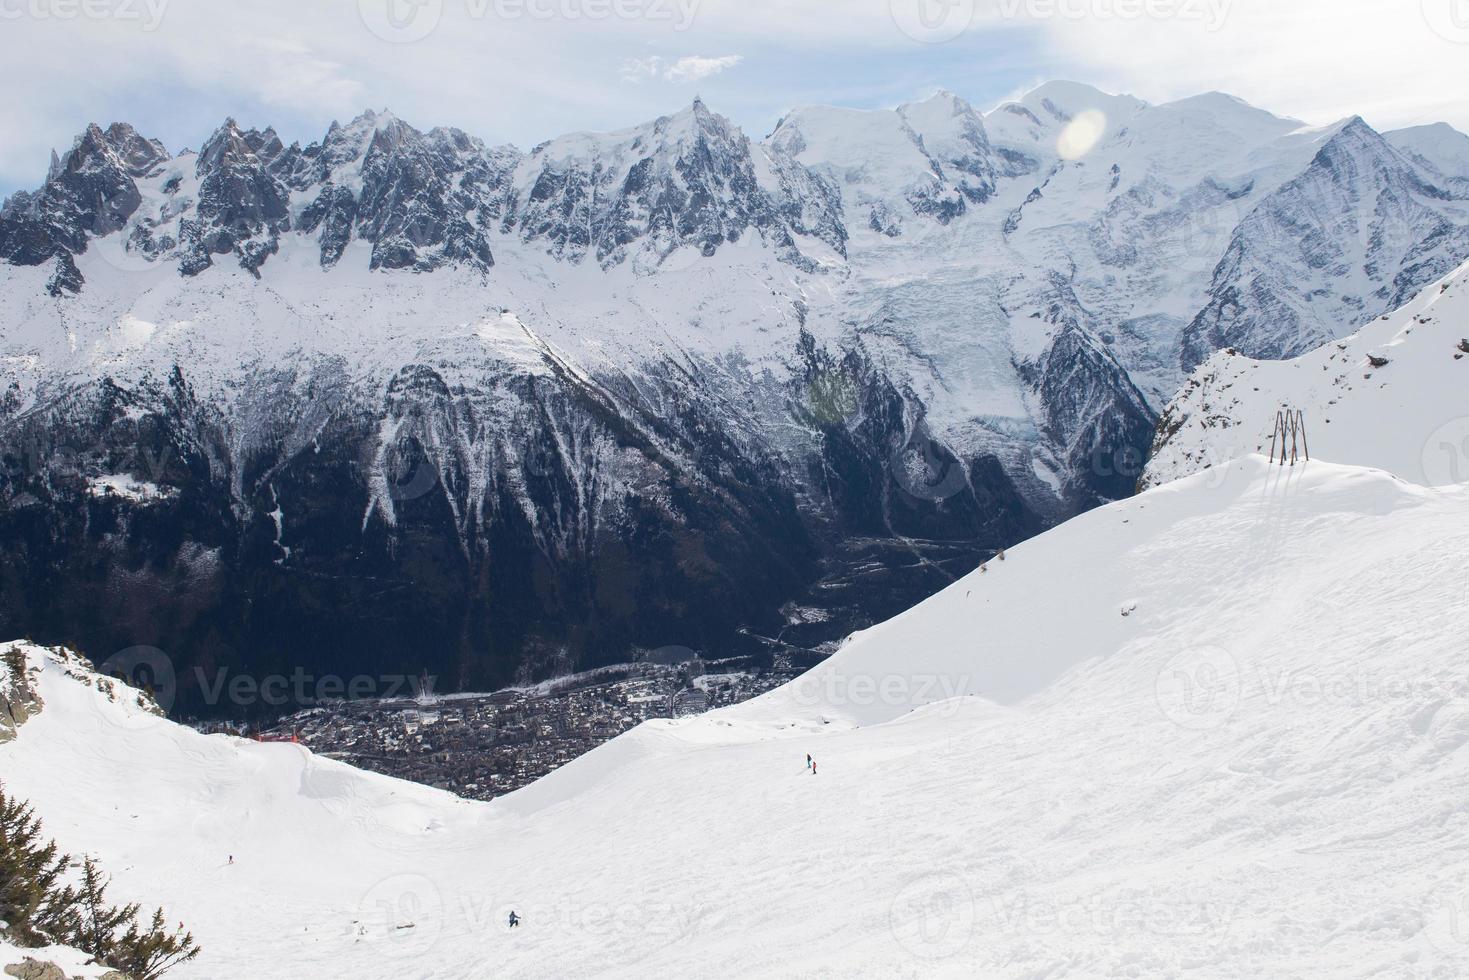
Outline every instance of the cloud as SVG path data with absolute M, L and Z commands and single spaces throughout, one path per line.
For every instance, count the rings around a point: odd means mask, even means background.
M 681 58 L 665 71 L 664 79 L 674 82 L 685 82 L 696 81 L 719 73 L 738 65 L 744 59 L 739 54 L 711 58 L 696 56 L 688 56 Z
M 1043 31 L 1053 61 L 1065 65 L 1074 76 L 1113 91 L 1126 91 L 1156 103 L 1211 90 L 1224 91 L 1274 113 L 1321 125 L 1359 113 L 1378 130 L 1440 120 L 1469 129 L 1469 104 L 1462 96 L 1469 59 L 1469 22 L 1452 17 L 1455 10 L 1469 9 L 1467 0 L 1247 0 L 1154 0 L 1128 8 L 1116 0 L 1018 0 L 1017 17 Z M 1118 10 L 1153 11 L 1126 18 Z
M 626 59 L 622 64 L 620 74 L 624 81 L 633 82 L 660 78 L 666 82 L 681 83 L 696 81 L 710 77 L 740 64 L 743 60 L 742 55 L 728 55 L 716 57 L 708 57 L 692 55 L 682 57 L 670 63 L 658 55 L 641 58 Z
M 530 146 L 565 132 L 628 126 L 662 115 L 684 100 L 669 89 L 696 83 L 709 104 L 758 136 L 794 105 L 890 106 L 946 87 L 979 104 L 992 104 L 1009 89 L 1050 78 L 1071 78 L 1157 102 L 1210 90 L 1226 91 L 1270 111 L 1320 124 L 1358 113 L 1379 129 L 1441 119 L 1469 131 L 1469 102 L 1463 96 L 1469 35 L 1459 0 L 896 0 L 517 0 L 393 1 L 396 13 L 413 12 L 414 41 L 378 22 L 388 0 L 252 0 L 242 3 L 177 0 L 89 0 L 72 20 L 38 16 L 54 5 L 0 0 L 0 84 L 26 96 L 0 102 L 0 194 L 40 183 L 52 148 L 65 150 L 89 121 L 127 120 L 174 149 L 198 144 L 229 115 L 250 126 L 274 125 L 284 140 L 319 140 L 331 121 L 385 105 L 420 128 L 452 124 L 486 140 Z M 966 28 L 945 43 L 926 43 L 901 27 L 899 12 L 958 15 Z M 123 15 L 159 9 L 161 20 Z M 56 72 L 58 64 L 86 66 L 84 71 Z

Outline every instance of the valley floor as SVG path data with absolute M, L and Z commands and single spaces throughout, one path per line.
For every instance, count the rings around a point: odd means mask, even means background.
M 163 903 L 195 932 L 205 952 L 178 977 L 1012 977 L 1455 977 L 1469 973 L 1469 708 L 1464 639 L 1469 595 L 1469 487 L 1424 490 L 1379 471 L 1317 463 L 1280 470 L 1254 456 L 1086 514 L 1019 547 L 902 616 L 863 633 L 801 680 L 748 703 L 684 721 L 648 722 L 525 788 L 486 805 L 351 768 L 296 747 L 201 735 L 108 699 L 35 649 L 45 706 L 0 753 L 7 788 L 33 801 L 65 849 L 96 854 L 116 877 L 116 897 Z

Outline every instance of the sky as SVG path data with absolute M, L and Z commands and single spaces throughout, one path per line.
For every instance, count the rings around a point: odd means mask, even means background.
M 53 148 L 63 152 L 88 122 L 128 121 L 172 150 L 198 146 L 228 116 L 247 126 L 273 126 L 286 142 L 319 140 L 331 122 L 385 107 L 419 128 L 454 125 L 491 143 L 512 143 L 525 149 L 568 131 L 620 129 L 677 110 L 697 96 L 760 139 L 788 109 L 806 103 L 885 108 L 947 88 L 985 110 L 1050 78 L 1072 79 L 1157 102 L 1220 89 L 1276 113 L 1319 125 L 1357 113 L 1380 130 L 1443 120 L 1469 132 L 1469 0 L 0 0 L 0 195 L 40 184 Z

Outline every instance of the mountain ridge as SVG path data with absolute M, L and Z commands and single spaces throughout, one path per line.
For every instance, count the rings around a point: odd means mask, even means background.
M 230 121 L 193 153 L 173 157 L 126 126 L 90 127 L 37 191 L 13 196 L 0 214 L 0 350 L 8 371 L 0 402 L 0 530 L 14 545 L 0 625 L 98 651 L 147 644 L 223 664 L 368 661 L 482 688 L 627 658 L 664 645 L 750 652 L 754 634 L 830 651 L 848 632 L 939 589 L 1001 547 L 1134 489 L 1159 414 L 1195 356 L 1225 342 L 1267 353 L 1344 332 L 1469 254 L 1469 194 L 1452 177 L 1454 140 L 1417 138 L 1410 156 L 1358 121 L 1309 130 L 1224 96 L 1157 106 L 1061 83 L 984 114 L 952 94 L 887 110 L 800 109 L 760 143 L 702 104 L 612 134 L 572 134 L 521 154 L 443 126 L 421 132 L 389 113 L 366 113 L 305 146 Z M 65 607 L 78 589 L 106 596 L 81 623 Z M 321 618 L 329 607 L 359 623 L 340 636 Z M 169 611 L 149 626 L 129 611 L 147 601 Z M 298 636 L 324 634 L 331 640 L 303 651 Z M 822 607 L 821 624 L 787 610 Z

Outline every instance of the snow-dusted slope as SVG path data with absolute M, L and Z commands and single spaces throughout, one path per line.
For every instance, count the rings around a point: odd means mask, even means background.
M 96 854 L 117 874 L 117 894 L 161 899 L 197 933 L 205 953 L 178 976 L 524 977 L 722 975 L 789 977 L 1383 976 L 1458 976 L 1469 966 L 1456 918 L 1469 866 L 1462 854 L 1469 718 L 1463 706 L 1461 630 L 1469 533 L 1469 488 L 1419 488 L 1384 473 L 1317 462 L 1281 471 L 1256 456 L 1089 513 L 1020 546 L 903 616 L 859 636 L 817 673 L 755 702 L 684 722 L 648 723 L 510 797 L 479 806 L 315 758 L 298 747 L 203 736 L 103 696 L 73 670 L 31 649 L 45 706 L 0 753 L 8 788 L 33 800 L 65 847 Z M 513 908 L 524 922 L 511 932 L 503 919 Z
M 1423 168 L 1355 117 L 1330 136 L 1305 170 L 1259 204 L 1239 225 L 1212 278 L 1209 304 L 1195 317 L 1183 336 L 1183 367 L 1192 368 L 1214 351 L 1231 345 L 1252 356 L 1276 358 L 1297 355 L 1341 334 L 1340 324 L 1394 309 L 1463 262 L 1469 251 L 1469 199 L 1462 192 L 1434 187 Z
M 1199 368 L 1160 418 L 1157 437 L 1141 485 L 1154 485 L 1251 453 L 1268 452 L 1277 411 L 1286 407 L 1304 412 L 1307 446 L 1313 458 L 1383 468 L 1415 482 L 1434 486 L 1469 481 L 1469 265 L 1430 286 L 1404 307 L 1366 323 L 1357 333 L 1287 361 L 1260 361 L 1222 350 Z
M 1384 135 L 1391 143 L 1405 153 L 1430 165 L 1446 176 L 1469 181 L 1469 137 L 1444 123 L 1435 123 L 1388 132 Z
M 1215 92 L 1163 105 L 1056 81 L 984 115 L 948 92 L 889 110 L 797 109 L 760 143 L 701 103 L 616 133 L 566 135 L 524 153 L 448 129 L 420 131 L 388 113 L 367 113 L 304 147 L 228 120 L 194 152 L 173 156 L 126 125 L 87 129 L 34 193 L 16 195 L 0 214 L 0 457 L 0 542 L 26 542 L 0 554 L 0 625 L 105 651 L 148 642 L 188 663 L 341 671 L 350 662 L 482 688 L 618 660 L 673 642 L 719 654 L 751 652 L 743 627 L 774 636 L 790 603 L 824 608 L 827 625 L 793 641 L 822 647 L 940 587 L 996 549 L 1135 488 L 1156 417 L 1193 363 L 1224 345 L 1267 356 L 1289 354 L 1349 331 L 1469 258 L 1469 188 L 1452 175 L 1454 139 L 1442 131 L 1383 139 L 1358 119 L 1314 130 Z M 71 595 L 107 597 L 80 622 Z M 97 495 L 91 487 L 148 485 L 157 492 Z M 143 625 L 130 612 L 144 604 L 161 612 Z

